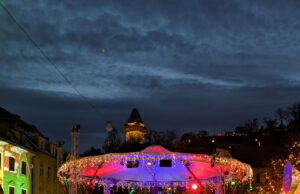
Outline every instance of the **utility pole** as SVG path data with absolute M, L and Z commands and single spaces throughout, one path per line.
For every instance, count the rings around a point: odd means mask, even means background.
M 78 141 L 79 133 L 80 125 L 75 125 L 71 127 L 72 144 L 71 150 L 71 154 L 74 158 L 78 158 L 79 157 L 78 150 Z
M 56 144 L 56 156 L 57 162 L 55 170 L 55 173 L 57 173 L 57 171 L 62 164 L 64 160 L 64 149 L 63 144 L 64 146 L 64 141 L 58 141 L 54 144 Z M 60 188 L 56 186 L 54 189 L 55 189 L 55 192 L 53 193 L 60 193 L 56 191 Z M 56 181 L 58 181 L 57 179 Z
M 80 125 L 75 125 L 71 127 L 72 146 L 71 149 L 71 160 L 74 160 L 75 165 L 74 166 L 72 170 L 71 168 L 71 177 L 73 178 L 74 182 L 70 184 L 70 193 L 68 194 L 77 194 L 77 170 L 76 166 L 77 160 L 79 157 L 78 147 L 79 143 L 78 141 Z
M 58 168 L 62 165 L 63 161 L 64 150 L 63 145 L 64 145 L 64 141 L 58 141 L 56 142 L 57 158 L 57 168 Z

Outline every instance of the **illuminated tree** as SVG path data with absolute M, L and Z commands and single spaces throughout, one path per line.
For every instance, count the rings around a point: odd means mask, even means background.
M 289 148 L 289 156 L 286 158 L 279 158 L 275 160 L 272 160 L 270 164 L 270 169 L 272 169 L 268 172 L 266 172 L 266 182 L 256 188 L 259 193 L 270 194 L 278 194 L 282 193 L 282 187 L 283 171 L 286 163 L 289 162 L 291 163 L 293 167 L 299 167 L 300 163 L 300 143 L 296 140 Z

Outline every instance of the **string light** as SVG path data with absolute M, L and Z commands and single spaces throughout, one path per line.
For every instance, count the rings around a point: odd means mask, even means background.
M 192 184 L 192 189 L 195 190 L 198 188 L 197 184 Z
M 134 187 L 131 187 L 131 191 L 128 193 L 130 194 L 134 193 L 135 190 Z
M 91 187 L 92 185 L 91 181 L 89 179 L 88 181 L 87 179 L 86 184 L 87 187 Z
M 233 179 L 231 182 L 231 185 L 235 185 L 236 183 L 235 179 L 234 181 Z

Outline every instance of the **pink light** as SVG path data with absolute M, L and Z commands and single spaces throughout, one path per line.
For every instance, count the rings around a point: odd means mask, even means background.
M 104 53 L 107 51 L 104 49 L 102 49 L 101 52 Z
M 197 184 L 192 184 L 192 189 L 195 190 L 198 188 Z

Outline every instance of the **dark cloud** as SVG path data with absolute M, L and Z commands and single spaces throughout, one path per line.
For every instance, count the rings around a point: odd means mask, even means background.
M 133 1 L 75 1 L 71 0 L 59 1 L 55 0 L 43 1 L 32 0 L 28 1 L 13 0 L 2 1 L 38 44 L 82 94 L 88 98 L 100 111 L 100 116 L 87 106 L 58 73 L 41 55 L 1 8 L 0 13 L 0 22 L 2 26 L 0 33 L 0 69 L 1 105 L 10 111 L 19 114 L 31 123 L 36 125 L 52 139 L 68 139 L 68 132 L 56 133 L 67 129 L 75 122 L 80 122 L 84 127 L 81 138 L 86 149 L 89 145 L 101 145 L 105 135 L 104 129 L 106 119 L 112 120 L 119 129 L 126 120 L 132 107 L 137 107 L 141 109 L 143 119 L 150 128 L 157 129 L 173 128 L 180 132 L 206 129 L 211 131 L 228 130 L 247 119 L 264 115 L 276 108 L 272 106 L 264 108 L 266 104 L 289 104 L 297 100 L 300 83 L 299 74 L 300 32 L 299 11 L 300 5 L 298 1 L 199 1 Z

